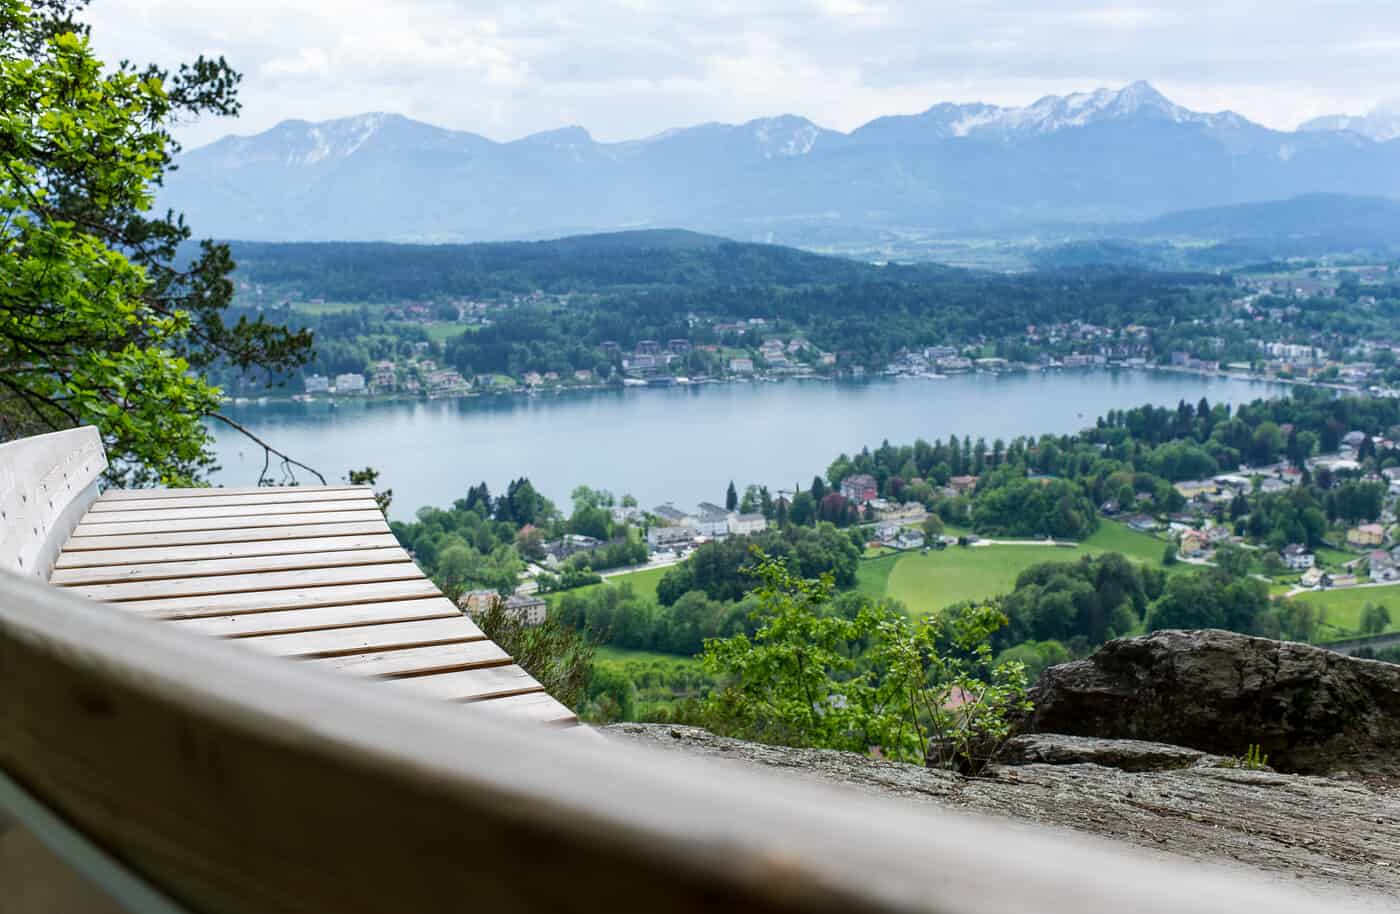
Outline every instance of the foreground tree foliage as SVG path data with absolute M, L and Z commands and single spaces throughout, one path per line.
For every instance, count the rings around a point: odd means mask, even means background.
M 154 194 L 178 149 L 168 130 L 177 117 L 237 114 L 236 75 L 223 60 L 200 59 L 173 72 L 123 63 L 108 69 L 91 52 L 85 28 L 73 20 L 84 0 L 0 1 L 0 279 L 0 440 L 87 424 L 98 427 L 113 463 L 108 480 L 118 485 L 189 484 L 212 467 L 211 436 L 202 419 L 218 415 L 219 392 L 200 376 L 213 363 L 278 371 L 302 364 L 309 357 L 310 335 L 246 318 L 229 327 L 222 318 L 234 291 L 228 275 L 234 267 L 225 246 L 205 242 L 193 259 L 176 256 L 191 232 L 175 214 L 148 215 Z
M 568 707 L 577 708 L 586 696 L 593 664 L 595 649 L 583 634 L 562 624 L 552 616 L 540 625 L 528 626 L 519 614 L 507 611 L 503 598 L 490 601 L 488 608 L 473 617 L 484 634 L 498 645 L 543 686 L 550 695 Z
M 1012 716 L 1027 709 L 1025 669 L 1016 661 L 993 663 L 989 638 L 1007 619 L 989 605 L 971 606 L 912 622 L 894 606 L 865 601 L 840 613 L 832 610 L 834 585 L 830 574 L 816 580 L 796 577 L 783 562 L 759 553 L 751 571 L 758 581 L 753 633 L 706 641 L 702 665 L 721 682 L 704 703 L 705 720 L 720 733 L 782 745 L 831 748 L 862 752 L 877 750 L 891 758 L 980 773 L 1009 734 Z

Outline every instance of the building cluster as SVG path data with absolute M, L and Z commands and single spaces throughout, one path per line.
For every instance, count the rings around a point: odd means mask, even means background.
M 674 548 L 701 541 L 761 533 L 767 529 L 767 520 L 762 513 L 740 513 L 703 501 L 694 512 L 686 512 L 669 503 L 657 507 L 651 512 L 659 521 L 647 530 L 647 543 L 653 549 Z

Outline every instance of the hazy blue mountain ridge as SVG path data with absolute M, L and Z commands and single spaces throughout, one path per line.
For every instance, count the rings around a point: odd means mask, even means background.
M 385 113 L 321 122 L 289 121 L 252 137 L 229 137 L 183 154 L 159 202 L 185 212 L 200 234 L 243 239 L 449 241 L 533 238 L 634 228 L 678 226 L 748 239 L 780 238 L 789 230 L 827 227 L 873 232 L 895 228 L 937 232 L 1016 231 L 1051 222 L 1094 223 L 1146 220 L 1176 210 L 1258 202 L 1319 192 L 1400 197 L 1400 141 L 1380 142 L 1352 129 L 1270 130 L 1231 112 L 1201 113 L 1176 106 L 1145 82 L 1123 88 L 1047 97 L 1021 109 L 979 104 L 938 104 L 920 114 L 876 119 L 846 135 L 789 115 L 735 125 L 704 124 L 627 142 L 599 143 L 580 127 L 567 127 L 503 143 Z

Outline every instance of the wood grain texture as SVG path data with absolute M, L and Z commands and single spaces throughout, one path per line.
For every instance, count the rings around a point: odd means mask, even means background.
M 391 548 L 399 546 L 393 534 L 366 534 L 357 536 L 309 538 L 181 546 L 176 545 L 142 548 L 66 551 L 61 554 L 55 564 L 54 580 L 59 569 L 73 569 L 188 561 L 206 561 L 277 556 L 313 556 L 320 553 Z
M 392 680 L 392 685 L 425 697 L 448 701 L 476 701 L 491 698 L 543 691 L 541 686 L 522 668 L 516 665 L 508 665 Z
M 114 603 L 141 603 L 178 598 L 200 598 L 222 595 L 268 593 L 271 597 L 284 590 L 371 585 L 388 582 L 413 581 L 427 583 L 421 571 L 405 555 L 402 560 L 385 563 L 288 571 L 268 571 L 101 584 L 77 585 L 67 588 L 74 593 L 93 599 Z
M 249 516 L 222 518 L 195 518 L 108 522 L 96 522 L 91 514 L 72 532 L 73 539 L 98 539 L 108 537 L 181 532 L 245 530 L 261 528 L 296 527 L 352 523 L 379 523 L 381 532 L 388 529 L 379 510 L 368 508 L 363 510 L 307 513 L 265 513 Z
M 262 495 L 277 495 L 285 493 L 323 492 L 372 493 L 372 487 L 343 485 L 339 486 L 303 486 L 281 487 L 272 486 L 164 488 L 111 490 L 103 494 L 101 500 L 106 503 L 117 501 L 137 501 L 157 499 L 178 499 L 194 497 L 216 497 Z
M 49 583 L 59 586 L 77 586 L 147 581 L 174 580 L 229 575 L 337 568 L 398 562 L 409 563 L 412 559 L 401 547 L 386 547 L 320 552 L 183 561 L 158 560 L 124 565 L 109 565 L 85 568 L 57 568 L 51 573 Z
M 461 611 L 446 598 L 435 594 L 426 598 L 398 600 L 374 603 L 332 605 L 243 614 L 223 613 L 190 619 L 177 619 L 171 623 L 188 631 L 222 638 L 233 638 L 300 633 L 413 621 L 462 617 Z
M 951 914 L 1035 911 L 1041 914 L 1197 914 L 1232 911 L 1308 914 L 1356 910 L 1347 899 L 1300 892 L 1240 872 L 1146 856 L 1067 833 L 955 815 L 904 800 L 866 796 L 770 772 L 566 736 L 479 709 L 494 704 L 456 706 L 418 699 L 403 686 L 344 676 L 134 619 L 37 583 L 11 579 L 0 583 L 0 766 L 56 812 L 189 909 L 206 914 L 386 914 L 390 912 L 567 912 L 921 912 Z
M 443 644 L 434 646 L 384 650 L 369 653 L 318 659 L 310 662 L 353 675 L 388 677 L 417 676 L 471 670 L 484 667 L 505 666 L 511 662 L 511 656 L 488 639 L 469 642 Z
M 154 599 L 134 600 L 105 604 L 113 608 L 154 619 L 181 619 L 287 610 L 306 610 L 311 608 L 414 599 L 428 597 L 439 597 L 440 593 L 432 583 L 420 576 L 416 579 L 386 582 L 285 589 L 272 591 Z
M 97 429 L 84 427 L 0 443 L 0 569 L 45 580 L 64 542 L 97 494 L 97 480 L 108 465 Z
M 347 489 L 341 488 L 291 487 L 287 488 L 272 488 L 241 494 L 222 494 L 219 489 L 204 490 L 206 494 L 184 497 L 120 498 L 121 490 L 110 491 L 99 498 L 89 509 L 95 513 L 129 513 L 150 510 L 166 510 L 174 508 L 210 508 L 227 506 L 272 505 L 282 503 L 301 504 L 333 501 L 373 499 L 372 490 L 361 488 Z M 151 490 L 162 492 L 181 492 L 186 490 Z
M 463 614 L 455 617 L 409 622 L 371 624 L 352 627 L 287 634 L 243 638 L 239 641 L 250 648 L 274 655 L 292 657 L 328 657 L 485 639 L 484 635 L 476 624 Z
M 205 545 L 268 543 L 309 538 L 321 539 L 344 536 L 390 535 L 384 519 L 380 516 L 369 520 L 349 522 L 343 521 L 327 524 L 302 524 L 280 527 L 248 528 L 79 537 L 72 537 L 63 546 L 64 556 L 79 552 L 100 551 L 134 548 L 157 548 L 167 546 L 183 547 Z
M 85 521 L 89 523 L 104 523 L 189 520 L 193 519 L 255 517 L 272 513 L 283 514 L 314 514 L 347 511 L 371 511 L 379 508 L 372 498 L 356 497 L 336 500 L 304 502 L 281 501 L 269 504 L 222 505 L 158 508 L 143 510 L 122 510 L 90 511 Z

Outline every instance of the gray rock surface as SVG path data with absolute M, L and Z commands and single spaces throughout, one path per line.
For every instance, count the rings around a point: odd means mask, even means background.
M 1001 763 L 1011 765 L 1036 764 L 1066 765 L 1071 764 L 1093 764 L 1131 772 L 1173 770 L 1196 766 L 1233 767 L 1233 760 L 1180 746 L 1136 740 L 1117 740 L 1050 734 L 1025 734 L 1010 738 L 997 757 Z
M 1168 631 L 1109 642 L 1088 659 L 1046 669 L 1031 693 L 1035 708 L 1024 730 L 1114 739 L 1137 739 L 1173 744 L 1227 756 L 1242 756 L 1250 744 L 1260 745 L 1274 768 L 1305 774 L 1349 775 L 1400 781 L 1400 666 L 1353 658 L 1308 645 L 1257 638 L 1216 630 Z
M 1243 866 L 1290 881 L 1306 890 L 1366 902 L 1381 910 L 1392 910 L 1387 895 L 1400 899 L 1400 792 L 1394 788 L 1312 777 L 1196 765 L 1175 770 L 1136 772 L 1093 764 L 1035 764 L 994 766 L 987 777 L 974 778 L 837 751 L 773 747 L 718 737 L 701 729 L 669 725 L 617 724 L 603 730 L 608 737 L 750 765 L 784 769 L 794 776 L 841 785 L 863 792 L 1080 831 L 1201 862 Z

